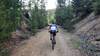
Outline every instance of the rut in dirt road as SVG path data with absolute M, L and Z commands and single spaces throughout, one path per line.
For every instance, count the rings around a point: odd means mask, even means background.
M 70 45 L 69 47 L 70 38 L 73 36 L 68 33 L 64 32 L 64 30 L 60 29 L 60 32 L 57 34 L 56 39 L 57 44 L 55 46 L 54 52 L 51 47 L 51 41 L 49 39 L 49 35 L 48 31 L 44 29 L 45 30 L 43 30 L 35 36 L 30 39 L 29 40 L 25 42 L 26 43 L 20 46 L 14 50 L 13 51 L 11 56 L 81 56 L 80 52 L 79 51 L 72 48 L 71 47 Z

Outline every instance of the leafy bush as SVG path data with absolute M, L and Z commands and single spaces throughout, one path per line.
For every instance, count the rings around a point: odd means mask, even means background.
M 100 0 L 95 0 L 93 4 L 93 7 L 95 8 L 93 8 L 97 16 L 98 13 L 99 15 L 100 13 Z

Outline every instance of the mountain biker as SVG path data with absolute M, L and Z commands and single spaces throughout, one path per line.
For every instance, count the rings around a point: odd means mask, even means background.
M 50 40 L 54 40 L 55 45 L 56 43 L 56 42 L 55 38 L 56 34 L 58 31 L 57 25 L 54 23 L 50 25 L 49 28 L 50 36 Z

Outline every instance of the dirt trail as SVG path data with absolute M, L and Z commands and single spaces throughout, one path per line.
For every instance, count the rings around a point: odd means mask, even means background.
M 14 50 L 13 51 L 11 56 L 81 56 L 80 52 L 77 50 L 72 48 L 69 44 L 70 43 L 71 45 L 70 40 L 72 36 L 73 35 L 71 35 L 68 33 L 64 32 L 64 30 L 60 29 L 60 32 L 57 34 L 56 39 L 57 43 L 55 47 L 55 48 L 54 52 L 51 48 L 51 43 L 49 39 L 49 34 L 47 30 L 43 30 L 35 36 L 30 39 L 29 40 L 25 42 L 26 43 L 20 46 Z

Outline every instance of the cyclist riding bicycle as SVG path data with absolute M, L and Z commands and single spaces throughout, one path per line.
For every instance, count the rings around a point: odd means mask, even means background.
M 53 23 L 53 25 L 52 23 L 49 27 L 50 36 L 50 40 L 54 41 L 54 44 L 56 44 L 56 42 L 55 38 L 56 34 L 58 31 L 57 25 Z

